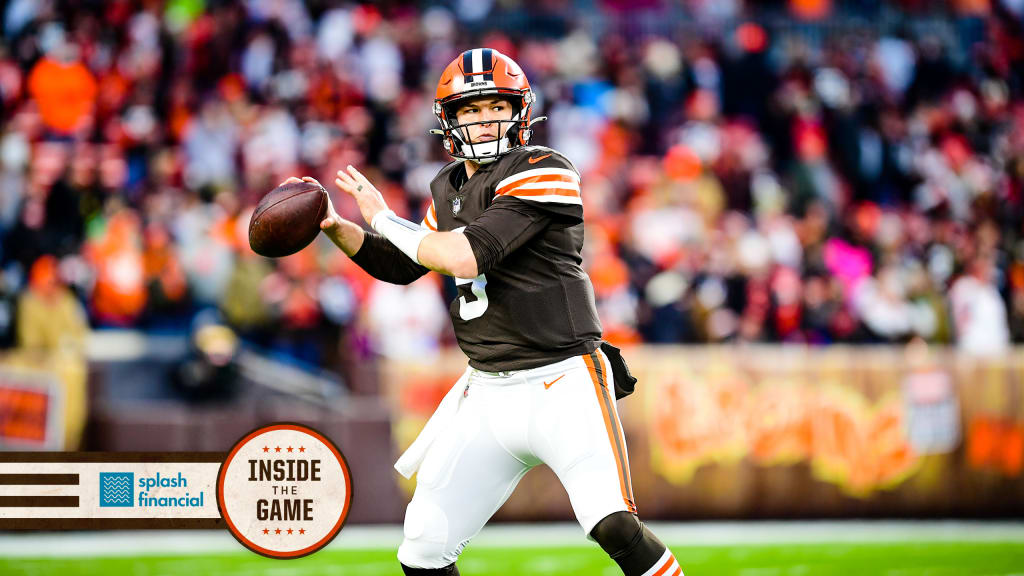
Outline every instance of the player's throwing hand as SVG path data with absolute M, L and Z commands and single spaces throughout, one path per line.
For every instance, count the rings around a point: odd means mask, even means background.
M 373 184 L 353 166 L 349 165 L 346 170 L 338 170 L 335 182 L 338 188 L 350 195 L 355 199 L 362 215 L 367 222 L 372 224 L 374 216 L 388 208 L 381 194 Z

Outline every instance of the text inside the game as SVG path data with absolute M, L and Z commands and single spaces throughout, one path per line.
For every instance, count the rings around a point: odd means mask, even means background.
M 290 482 L 321 481 L 320 459 L 285 459 L 277 460 L 249 459 L 250 474 L 247 481 L 254 482 L 268 481 L 279 482 Z M 313 521 L 313 500 L 308 498 L 293 498 L 298 495 L 297 486 L 276 485 L 272 487 L 274 496 L 281 496 L 270 499 L 259 499 L 256 503 L 257 520 L 294 520 Z

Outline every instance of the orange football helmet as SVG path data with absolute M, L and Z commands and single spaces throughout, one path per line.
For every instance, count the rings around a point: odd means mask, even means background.
M 540 117 L 531 121 L 531 110 L 536 98 L 523 71 L 514 60 L 494 49 L 479 48 L 465 51 L 448 65 L 443 72 L 437 87 L 433 110 L 441 126 L 440 130 L 435 129 L 430 132 L 441 135 L 445 149 L 452 157 L 483 163 L 491 162 L 518 146 L 527 145 L 532 135 L 531 125 L 546 118 Z M 462 99 L 493 95 L 507 98 L 518 110 L 511 120 L 498 121 L 500 137 L 493 141 L 474 143 L 470 140 L 467 126 L 495 122 L 487 121 L 457 124 L 455 120 L 455 112 Z M 508 124 L 508 128 L 501 129 L 504 123 Z

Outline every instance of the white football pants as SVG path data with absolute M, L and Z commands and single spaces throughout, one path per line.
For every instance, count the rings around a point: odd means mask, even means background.
M 406 512 L 403 541 L 397 553 L 401 563 L 409 567 L 440 568 L 455 562 L 463 549 L 508 498 L 524 474 L 538 463 L 545 463 L 555 472 L 568 494 L 574 512 L 586 536 L 606 515 L 621 511 L 636 512 L 630 482 L 627 451 L 617 412 L 610 365 L 603 353 L 599 351 L 530 370 L 494 373 L 470 369 L 455 385 L 462 387 L 457 410 L 429 444 L 418 470 L 416 490 Z

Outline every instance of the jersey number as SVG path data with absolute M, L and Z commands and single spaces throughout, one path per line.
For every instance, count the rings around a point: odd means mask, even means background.
M 487 278 L 482 274 L 473 279 L 467 279 L 455 278 L 456 285 L 459 293 L 459 312 L 460 316 L 463 320 L 467 321 L 481 317 L 486 312 L 488 305 L 488 299 L 486 291 Z
M 487 279 L 483 273 L 472 279 L 454 278 L 459 294 L 459 315 L 466 322 L 480 317 L 486 312 L 488 305 L 488 298 L 486 292 Z M 452 230 L 452 232 L 461 233 L 465 226 Z

